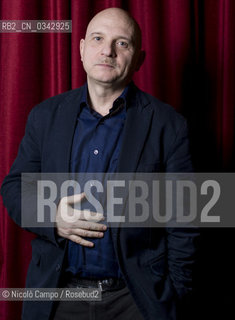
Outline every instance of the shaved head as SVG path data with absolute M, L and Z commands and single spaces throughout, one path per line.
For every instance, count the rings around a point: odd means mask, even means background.
M 86 32 L 85 38 L 80 40 L 80 50 L 83 66 L 87 74 L 88 85 L 94 84 L 98 84 L 103 86 L 108 85 L 114 88 L 123 88 L 130 82 L 135 71 L 139 69 L 144 59 L 144 51 L 141 50 L 141 31 L 137 22 L 131 17 L 129 13 L 122 9 L 118 8 L 109 8 L 100 12 L 94 16 L 88 25 Z
M 126 11 L 120 8 L 116 8 L 115 7 L 111 8 L 108 8 L 99 12 L 92 18 L 87 27 L 86 33 L 86 37 L 88 35 L 91 28 L 93 24 L 97 19 L 101 18 L 105 18 L 107 17 L 111 19 L 118 18 L 120 21 L 120 23 L 124 23 L 128 25 L 129 25 L 129 27 L 133 29 L 133 41 L 135 46 L 137 50 L 141 50 L 142 42 L 142 37 L 141 30 L 136 20 Z

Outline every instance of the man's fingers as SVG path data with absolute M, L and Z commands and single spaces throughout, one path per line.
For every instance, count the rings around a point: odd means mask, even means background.
M 78 222 L 74 223 L 68 227 L 68 226 L 65 222 L 64 224 L 60 222 L 59 225 L 57 223 L 57 230 L 67 235 L 73 234 L 77 232 L 75 231 L 80 229 L 83 230 L 87 232 L 92 232 L 94 231 L 103 232 L 107 230 L 107 226 L 103 224 L 93 222 L 89 222 L 80 220 Z M 79 235 L 84 235 L 84 232 L 83 234 L 81 230 L 81 234 Z M 89 235 L 85 235 L 86 236 L 91 236 Z
M 90 221 L 96 222 L 103 221 L 105 218 L 102 213 L 94 212 L 92 212 L 88 210 L 79 210 L 75 209 L 76 213 L 79 215 L 79 219 Z
M 104 233 L 102 232 L 91 231 L 82 229 L 73 229 L 73 234 L 76 235 L 84 237 L 100 238 L 102 238 L 104 235 Z
M 66 203 L 71 204 L 77 203 L 81 202 L 86 196 L 84 191 L 83 193 L 77 194 L 76 194 L 69 196 L 63 198 Z
M 68 217 L 67 221 L 68 223 L 76 221 L 76 219 L 97 222 L 104 220 L 105 218 L 102 213 L 94 212 L 93 212 L 89 210 L 81 210 L 73 208 L 72 205 L 79 203 L 86 197 L 86 195 L 83 191 L 83 193 L 77 194 L 71 196 L 63 197 L 61 200 L 60 212 L 59 216 L 62 216 L 66 223 L 66 217 Z
M 79 220 L 78 223 L 74 223 L 73 226 L 73 228 L 79 228 L 84 229 L 90 231 L 105 231 L 107 228 L 107 226 L 103 224 L 92 222 L 85 221 L 81 220 Z
M 92 231 L 96 228 L 103 228 L 100 230 L 104 231 L 108 228 L 104 225 L 102 225 L 95 223 L 85 222 L 84 220 L 83 224 L 86 228 L 87 229 L 83 229 L 80 227 L 76 229 L 66 228 L 58 228 L 57 231 L 58 235 L 68 239 L 81 245 L 89 247 L 93 247 L 94 246 L 93 242 L 83 239 L 83 237 L 100 238 L 104 237 L 104 233 L 100 231 Z
M 72 241 L 83 246 L 88 247 L 93 247 L 94 245 L 94 243 L 90 241 L 84 239 L 79 236 L 73 235 L 72 235 L 68 238 Z
M 80 229 L 73 230 L 67 229 L 61 229 L 57 230 L 58 235 L 59 235 L 64 238 L 68 239 L 78 244 L 86 246 L 91 247 L 94 245 L 93 242 L 84 239 L 80 236 L 95 237 L 99 238 L 103 237 L 103 233 L 96 232 L 92 232 Z

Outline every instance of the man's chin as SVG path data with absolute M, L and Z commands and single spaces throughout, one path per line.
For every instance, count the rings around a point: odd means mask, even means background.
M 109 77 L 105 78 L 107 77 L 102 77 L 93 79 L 96 83 L 105 84 L 103 85 L 108 84 L 106 85 L 115 84 L 117 81 L 118 83 L 118 78 L 114 77 L 116 78 L 112 77 L 112 78 Z

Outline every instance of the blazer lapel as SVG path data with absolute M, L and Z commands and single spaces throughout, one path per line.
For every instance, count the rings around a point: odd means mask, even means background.
M 151 107 L 148 106 L 150 102 L 145 95 L 142 95 L 141 91 L 133 85 L 131 86 L 129 97 L 127 100 L 127 115 L 124 128 L 122 146 L 120 152 L 118 163 L 117 172 L 135 172 L 139 161 L 144 144 L 148 134 L 152 118 L 153 111 Z M 80 111 L 80 106 L 83 89 L 79 89 L 69 96 L 60 104 L 57 116 L 54 123 L 56 128 L 60 128 L 60 130 L 57 129 L 54 139 L 57 141 L 57 148 L 54 148 L 54 159 L 58 159 L 56 160 L 60 172 L 70 172 L 70 160 L 74 131 L 76 127 L 77 120 L 77 116 Z
M 131 92 L 131 98 L 127 105 L 127 116 L 124 128 L 122 147 L 121 147 L 118 164 L 117 172 L 135 172 L 137 168 L 138 164 L 144 144 L 148 134 L 152 118 L 153 112 L 152 108 L 146 106 L 151 102 L 143 95 L 142 95 L 140 90 L 133 86 L 132 90 L 134 89 L 134 93 Z
M 61 128 L 57 133 L 57 140 L 59 144 L 56 150 L 56 157 L 59 164 L 60 172 L 70 172 L 70 160 L 74 131 L 76 127 L 78 113 L 80 112 L 80 106 L 82 94 L 82 89 L 77 89 L 79 90 L 67 98 L 60 104 L 59 108 L 58 117 L 56 121 L 56 128 Z

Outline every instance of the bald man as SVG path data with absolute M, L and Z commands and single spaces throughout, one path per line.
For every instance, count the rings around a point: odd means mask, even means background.
M 20 173 L 26 172 L 191 172 L 192 168 L 188 145 L 187 127 L 185 119 L 174 111 L 174 109 L 138 89 L 132 81 L 133 73 L 139 69 L 144 60 L 145 53 L 141 48 L 141 31 L 135 20 L 124 9 L 110 8 L 99 12 L 90 22 L 87 28 L 85 38 L 80 41 L 81 60 L 87 75 L 87 83 L 82 87 L 51 98 L 43 102 L 30 112 L 25 135 L 21 143 L 18 155 L 9 174 L 5 179 L 2 188 L 3 199 L 11 217 L 20 225 L 21 218 L 20 195 Z M 103 292 L 101 301 L 61 301 L 57 303 L 50 301 L 24 302 L 22 319 L 39 319 L 80 319 L 147 319 L 162 320 L 177 319 L 177 304 L 185 299 L 192 290 L 192 277 L 195 255 L 195 244 L 198 237 L 198 230 L 133 228 L 113 229 L 105 223 L 103 214 L 74 208 L 86 198 L 83 192 L 71 197 L 63 197 L 58 204 L 55 224 L 47 228 L 33 228 L 28 230 L 37 234 L 37 238 L 32 241 L 32 260 L 29 267 L 26 284 L 27 288 L 52 288 L 63 287 L 68 288 L 99 289 Z M 72 213 L 76 211 L 77 221 L 65 221 L 60 217 L 66 212 Z

